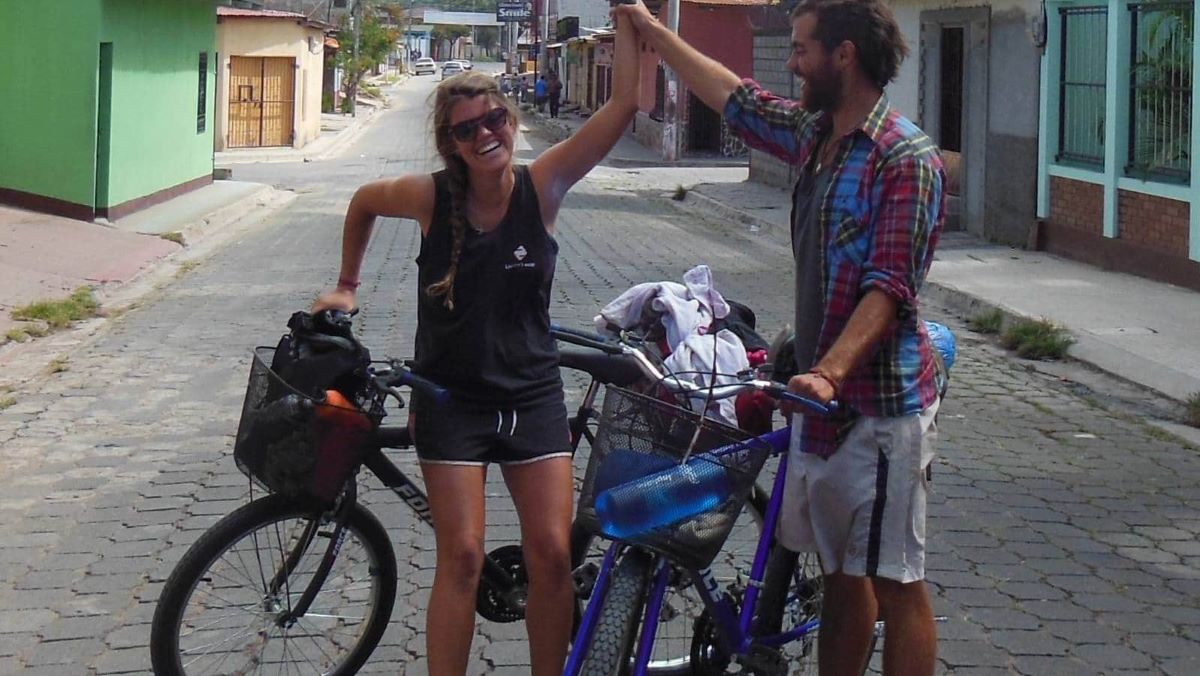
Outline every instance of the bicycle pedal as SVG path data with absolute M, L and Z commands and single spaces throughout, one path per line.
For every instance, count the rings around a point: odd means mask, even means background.
M 756 676 L 787 676 L 788 668 L 786 658 L 778 649 L 760 644 L 753 644 L 746 653 L 738 658 L 738 662 L 742 665 L 745 671 Z

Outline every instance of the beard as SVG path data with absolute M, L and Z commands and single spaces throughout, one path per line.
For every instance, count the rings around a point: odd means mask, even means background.
M 804 79 L 804 84 L 800 103 L 805 110 L 815 113 L 831 110 L 841 101 L 842 75 L 831 68 L 825 68 Z

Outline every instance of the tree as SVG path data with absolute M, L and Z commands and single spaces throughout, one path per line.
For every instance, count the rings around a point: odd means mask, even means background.
M 355 36 L 349 18 L 344 16 L 339 29 L 338 39 L 341 46 L 337 55 L 337 64 L 343 71 L 343 84 L 348 99 L 354 101 L 362 78 L 367 72 L 384 63 L 400 36 L 399 30 L 381 25 L 368 3 L 361 12 L 362 24 L 359 36 L 359 48 L 357 58 L 354 53 Z
M 487 26 L 476 28 L 476 36 L 477 46 L 483 49 L 486 53 L 491 54 L 498 44 L 499 38 L 499 27 Z

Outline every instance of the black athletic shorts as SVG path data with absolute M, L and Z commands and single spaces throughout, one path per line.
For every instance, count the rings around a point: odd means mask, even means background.
M 555 396 L 515 407 L 500 407 L 452 401 L 444 405 L 414 401 L 413 437 L 418 456 L 422 462 L 471 465 L 528 463 L 552 457 L 568 457 L 572 455 L 565 403 L 560 392 Z

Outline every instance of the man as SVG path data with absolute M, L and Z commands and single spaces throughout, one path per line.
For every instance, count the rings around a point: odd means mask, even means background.
M 543 111 L 547 99 L 548 87 L 545 75 L 540 75 L 535 84 L 535 105 L 539 113 Z
M 826 419 L 784 406 L 795 424 L 779 538 L 790 549 L 819 552 L 826 589 L 817 656 L 822 676 L 862 673 L 876 617 L 885 620 L 884 674 L 933 675 L 936 657 L 936 630 L 924 580 L 925 471 L 933 455 L 937 402 L 930 340 L 918 318 L 917 295 L 927 273 L 942 224 L 944 172 L 937 148 L 919 129 L 890 106 L 883 93 L 907 51 L 893 16 L 882 0 L 803 0 L 792 13 L 792 49 L 787 68 L 805 82 L 800 102 L 777 98 L 689 46 L 655 20 L 643 4 L 618 5 L 613 14 L 630 16 L 643 38 L 703 102 L 724 114 L 727 124 L 751 146 L 796 164 L 801 174 L 793 192 L 792 237 L 796 268 L 796 359 L 799 372 L 788 384 L 790 390 L 821 402 L 840 401 L 840 412 Z
M 549 106 L 550 118 L 557 118 L 560 106 L 561 94 L 563 88 L 563 84 L 556 72 L 551 72 L 548 88 Z

